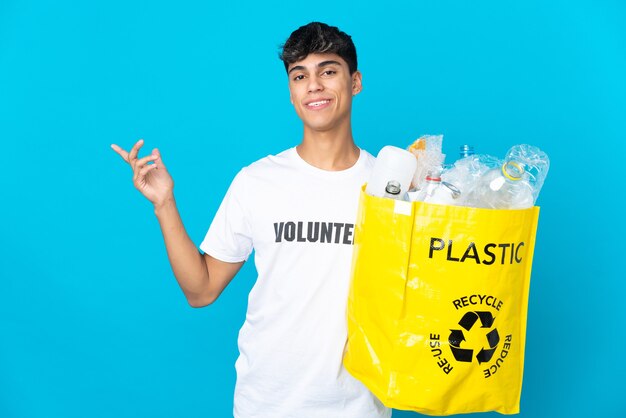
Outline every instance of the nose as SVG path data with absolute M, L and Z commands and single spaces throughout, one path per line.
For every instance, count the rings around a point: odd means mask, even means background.
M 311 75 L 308 80 L 308 91 L 309 93 L 322 91 L 324 88 L 321 80 L 315 75 Z

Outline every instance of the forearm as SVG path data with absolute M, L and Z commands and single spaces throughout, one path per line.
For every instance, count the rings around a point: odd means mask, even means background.
M 159 222 L 163 236 L 169 260 L 174 274 L 187 299 L 194 298 L 206 291 L 209 284 L 209 277 L 207 268 L 203 257 L 189 237 L 185 229 L 175 202 L 173 197 L 162 204 L 155 206 L 155 214 Z

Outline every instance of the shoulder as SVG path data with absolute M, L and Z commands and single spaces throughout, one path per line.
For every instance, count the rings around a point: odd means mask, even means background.
M 269 155 L 258 160 L 243 168 L 238 175 L 248 178 L 253 178 L 270 174 L 271 175 L 286 169 L 292 168 L 294 164 L 294 156 L 295 148 L 290 148 L 274 155 Z
M 360 148 L 360 151 L 364 153 L 364 158 L 366 159 L 366 163 L 371 164 L 372 164 L 375 162 L 376 158 L 370 153 L 366 150 L 362 148 Z
M 367 150 L 360 148 L 360 152 L 363 153 L 363 163 L 366 168 L 366 169 L 371 170 L 375 164 L 376 158 L 370 153 Z

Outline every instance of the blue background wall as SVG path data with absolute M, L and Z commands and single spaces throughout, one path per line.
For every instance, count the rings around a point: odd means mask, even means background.
M 502 156 L 512 144 L 529 142 L 550 154 L 553 165 L 538 204 L 542 207 L 531 290 L 521 417 L 626 417 L 623 377 L 626 373 L 624 325 L 624 273 L 623 156 L 626 150 L 626 7 L 622 1 L 330 2 L 242 1 L 108 2 L 0 0 L 0 324 L 0 417 L 226 417 L 231 414 L 237 334 L 256 273 L 250 262 L 213 307 L 195 310 L 188 306 L 172 275 L 151 205 L 133 188 L 130 170 L 108 146 L 114 142 L 128 148 L 139 138 L 146 138 L 146 148 L 159 147 L 176 183 L 177 202 L 190 237 L 199 244 L 230 181 L 240 166 L 299 143 L 302 128 L 289 102 L 286 78 L 276 50 L 294 28 L 315 19 L 330 22 L 354 36 L 365 86 L 354 107 L 354 131 L 358 144 L 375 154 L 385 144 L 405 146 L 423 133 L 444 133 L 444 151 L 454 155 L 460 144 L 473 143 L 478 151 Z M 414 413 L 396 412 L 393 417 L 411 417 Z

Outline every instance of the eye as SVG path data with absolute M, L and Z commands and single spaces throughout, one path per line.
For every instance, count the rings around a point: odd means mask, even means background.
M 294 81 L 298 81 L 303 79 L 304 77 L 304 75 L 300 74 L 296 75 L 293 79 Z
M 325 70 L 322 74 L 322 75 L 331 76 L 337 73 L 336 72 L 335 70 L 332 70 L 328 69 L 330 70 Z

